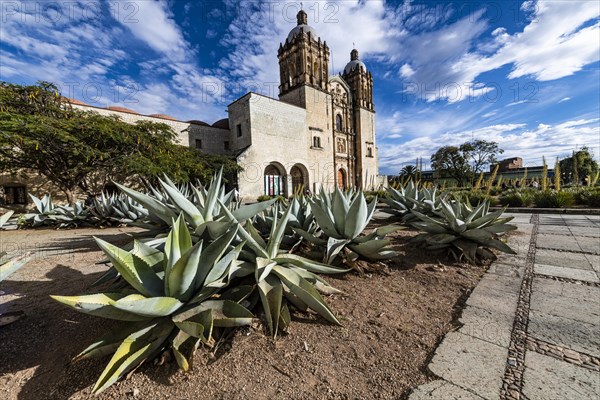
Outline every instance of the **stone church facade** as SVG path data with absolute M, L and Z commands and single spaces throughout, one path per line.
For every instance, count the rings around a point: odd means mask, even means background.
M 243 169 L 238 175 L 236 183 L 242 197 L 249 202 L 262 195 L 289 195 L 299 191 L 317 192 L 321 187 L 328 189 L 338 186 L 344 188 L 352 187 L 370 189 L 378 186 L 378 167 L 375 131 L 375 112 L 373 102 L 373 79 L 365 64 L 361 61 L 357 50 L 352 50 L 351 58 L 341 74 L 329 76 L 330 51 L 327 44 L 307 22 L 307 14 L 301 10 L 297 16 L 297 26 L 293 28 L 278 50 L 280 73 L 279 100 L 250 92 L 228 105 L 228 117 L 210 125 L 202 121 L 179 121 L 167 115 L 155 114 L 146 116 L 129 109 L 118 107 L 99 108 L 73 101 L 74 107 L 119 116 L 126 122 L 145 120 L 168 123 L 178 135 L 179 143 L 197 148 L 208 153 L 228 155 L 236 158 Z M 0 186 L 6 183 L 7 177 L 0 177 Z

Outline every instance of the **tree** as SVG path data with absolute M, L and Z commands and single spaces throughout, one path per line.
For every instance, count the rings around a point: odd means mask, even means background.
M 459 147 L 453 146 L 445 146 L 438 149 L 431 157 L 431 164 L 433 169 L 436 170 L 441 178 L 448 177 L 455 179 L 459 186 L 463 186 L 471 177 L 471 168 L 468 163 L 468 161 Z
M 411 165 L 406 165 L 408 166 L 403 167 L 401 171 L 400 172 L 400 176 L 404 176 L 406 177 L 413 178 L 413 180 L 417 173 L 417 169 L 415 166 Z
M 0 82 L 0 169 L 5 171 L 34 170 L 46 178 L 64 192 L 70 204 L 75 202 L 74 191 L 78 188 L 89 194 L 96 194 L 96 184 L 135 178 L 139 178 L 143 181 L 154 181 L 164 173 L 180 182 L 198 178 L 203 180 L 212 174 L 217 160 L 224 165 L 227 172 L 238 168 L 234 161 L 224 157 L 204 155 L 196 150 L 175 144 L 176 135 L 168 125 L 144 121 L 134 124 L 126 123 L 116 116 L 102 116 L 97 113 L 74 109 L 53 84 L 43 82 L 32 86 L 23 86 Z
M 473 174 L 477 174 L 483 171 L 484 166 L 496 163 L 497 161 L 496 156 L 503 153 L 505 151 L 499 148 L 499 146 L 497 142 L 482 140 L 473 140 L 465 143 L 460 146 L 460 150 L 465 158 L 470 162 Z
M 559 163 L 560 170 L 562 171 L 562 177 L 564 182 L 569 183 L 579 184 L 581 179 L 584 179 L 588 176 L 593 176 L 599 169 L 598 163 L 594 160 L 593 156 L 588 147 L 583 147 L 578 152 L 573 152 L 572 156 L 562 159 Z

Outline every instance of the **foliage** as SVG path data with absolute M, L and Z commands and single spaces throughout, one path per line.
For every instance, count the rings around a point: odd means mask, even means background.
M 473 173 L 476 174 L 483 171 L 485 165 L 497 163 L 496 155 L 504 153 L 504 150 L 499 148 L 498 143 L 496 142 L 477 139 L 465 143 L 460 146 L 460 150 L 464 156 L 470 163 Z
M 26 264 L 31 258 L 31 254 L 27 253 L 9 260 L 4 259 L 7 253 L 0 251 L 0 282 L 1 282 Z M 10 324 L 21 318 L 25 314 L 21 311 L 3 313 L 0 313 L 0 327 Z M 11 215 L 10 212 L 0 217 L 0 227 L 2 226 L 4 218 Z
M 561 177 L 560 164 L 557 156 L 554 168 L 554 188 L 557 192 L 561 190 Z
M 122 181 L 128 178 L 139 176 L 142 180 L 155 180 L 164 171 L 180 182 L 208 176 L 213 173 L 215 164 L 225 165 L 228 170 L 237 170 L 236 163 L 224 157 L 204 155 L 196 150 L 174 144 L 177 135 L 168 125 L 145 121 L 129 124 L 114 116 L 106 116 L 73 108 L 53 84 L 43 82 L 33 86 L 22 86 L 0 82 L 0 169 L 10 171 L 25 169 L 35 170 L 57 186 L 65 193 L 71 206 L 75 205 L 74 191 L 78 188 L 89 195 L 96 193 L 94 185 L 102 186 L 112 179 Z
M 488 202 L 492 206 L 496 205 L 497 199 L 488 194 L 484 193 L 480 191 L 470 191 L 465 193 L 462 197 L 466 201 L 474 205 L 478 205 L 484 202 Z
M 445 249 L 457 259 L 464 257 L 468 261 L 474 263 L 487 259 L 497 259 L 490 249 L 494 249 L 511 254 L 516 254 L 512 249 L 499 239 L 499 235 L 516 229 L 516 226 L 507 224 L 512 218 L 500 218 L 504 210 L 489 213 L 489 202 L 483 202 L 474 209 L 466 202 L 441 200 L 441 211 L 436 211 L 434 217 L 430 217 L 415 211 L 412 212 L 421 220 L 410 225 L 426 232 L 417 236 L 414 240 L 432 250 Z
M 416 176 L 418 171 L 416 166 L 412 165 L 405 165 L 401 170 L 399 174 L 399 175 L 403 177 L 407 177 L 413 180 Z
M 302 237 L 323 250 L 323 261 L 328 264 L 335 263 L 340 255 L 343 263 L 359 271 L 370 267 L 362 267 L 358 262 L 359 258 L 370 260 L 381 260 L 395 257 L 397 253 L 388 249 L 389 241 L 385 239 L 385 235 L 403 228 L 395 225 L 391 225 L 379 228 L 367 235 L 360 236 L 370 221 L 375 210 L 377 199 L 368 204 L 362 192 L 341 192 L 338 187 L 332 194 L 321 191 L 320 195 L 309 200 L 314 217 L 322 233 L 321 238 L 299 229 L 295 229 Z
M 260 202 L 271 200 L 271 196 L 267 195 L 260 195 L 262 196 L 258 196 L 257 201 Z
M 438 209 L 441 197 L 437 195 L 437 191 L 435 187 L 429 189 L 424 187 L 419 188 L 419 185 L 414 183 L 413 181 L 409 181 L 405 186 L 397 184 L 397 188 L 387 187 L 387 197 L 380 199 L 390 207 L 381 211 L 383 211 L 401 217 L 404 222 L 412 221 L 417 218 L 411 213 L 412 209 L 426 215 L 433 215 L 434 210 Z
M 14 211 L 10 210 L 12 211 L 9 211 L 4 214 L 0 215 L 0 229 L 8 222 L 12 215 L 13 215 Z
M 488 195 L 489 196 L 493 186 L 494 181 L 496 178 L 497 173 L 499 169 L 499 164 L 497 164 L 492 172 L 492 173 L 489 178 L 487 183 L 486 184 L 486 195 Z
M 271 335 L 275 338 L 280 328 L 285 331 L 291 322 L 288 303 L 302 311 L 311 309 L 330 322 L 339 324 L 339 322 L 318 291 L 329 294 L 338 292 L 315 273 L 328 274 L 339 274 L 347 271 L 296 255 L 282 252 L 280 248 L 293 207 L 289 206 L 280 218 L 277 209 L 273 214 L 272 228 L 267 241 L 262 238 L 250 220 L 246 221 L 245 227 L 240 224 L 235 215 L 222 205 L 224 211 L 230 221 L 237 225 L 239 235 L 242 241 L 240 245 L 245 247 L 239 257 L 245 261 L 244 268 L 250 270 L 257 288 Z M 276 209 L 280 206 L 275 204 Z
M 509 191 L 501 196 L 499 200 L 502 205 L 510 207 L 527 207 L 533 204 L 534 196 L 532 192 L 525 190 L 522 191 L 515 190 Z
M 600 188 L 586 188 L 581 187 L 577 188 L 571 188 L 565 190 L 572 193 L 575 200 L 575 204 L 580 205 L 586 205 L 590 207 L 600 207 Z
M 443 178 L 449 177 L 455 179 L 457 182 L 458 186 L 462 186 L 471 178 L 471 168 L 468 163 L 468 161 L 460 150 L 460 148 L 455 146 L 443 146 L 436 151 L 431 157 L 431 164 L 433 169 L 438 172 L 440 177 Z
M 59 228 L 76 227 L 85 224 L 91 225 L 90 214 L 82 202 L 76 202 L 72 207 L 68 205 L 55 206 L 50 195 L 46 195 L 41 199 L 30 194 L 38 213 L 28 213 L 23 215 L 20 222 L 21 226 L 29 227 L 54 226 Z
M 573 152 L 572 156 L 560 160 L 559 165 L 562 172 L 562 178 L 564 182 L 571 183 L 578 185 L 580 184 L 579 177 L 594 176 L 599 170 L 598 164 L 594 159 L 592 154 L 589 148 L 583 147 L 578 152 Z
M 135 201 L 123 194 L 105 194 L 104 192 L 93 199 L 93 204 L 89 209 L 90 215 L 94 217 L 96 225 L 104 225 L 114 223 L 122 223 L 131 224 L 137 221 L 142 221 L 148 217 L 148 210 Z
M 80 312 L 106 318 L 123 321 L 121 325 L 96 341 L 77 356 L 75 360 L 114 354 L 93 388 L 93 393 L 100 393 L 129 371 L 164 350 L 171 349 L 181 369 L 189 370 L 189 355 L 202 343 L 212 347 L 218 330 L 250 324 L 254 316 L 249 310 L 239 304 L 245 297 L 226 290 L 231 280 L 247 273 L 236 260 L 242 246 L 231 250 L 230 245 L 237 232 L 236 227 L 204 248 L 201 240 L 193 246 L 191 236 L 181 214 L 176 220 L 165 242 L 164 251 L 160 251 L 136 240 L 132 251 L 123 250 L 97 238 L 97 243 L 127 284 L 126 288 L 105 293 L 76 296 L 50 296 L 55 300 Z M 218 292 L 222 295 L 218 298 L 212 297 Z
M 548 168 L 545 157 L 543 157 L 543 167 L 541 179 L 541 187 L 542 193 L 546 191 L 548 187 Z
M 544 191 L 538 192 L 534 194 L 534 202 L 536 207 L 541 208 L 554 208 L 567 207 L 572 206 L 575 202 L 575 198 L 572 192 L 568 191 L 562 191 L 558 192 L 553 190 L 548 190 Z

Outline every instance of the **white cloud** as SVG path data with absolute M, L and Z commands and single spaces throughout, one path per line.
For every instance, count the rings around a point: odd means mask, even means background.
M 560 103 L 571 100 L 571 97 L 566 97 L 562 98 L 559 102 Z

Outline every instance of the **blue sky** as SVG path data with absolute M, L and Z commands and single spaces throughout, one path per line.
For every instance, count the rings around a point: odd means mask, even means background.
M 382 173 L 397 173 L 402 166 L 422 156 L 425 164 L 437 147 L 477 138 L 498 141 L 506 157 L 522 156 L 526 165 L 540 165 L 542 155 L 551 160 L 587 144 L 598 158 L 600 149 L 600 1 L 530 1 L 462 2 L 349 0 L 345 1 L 304 1 L 303 6 L 309 16 L 309 22 L 332 49 L 330 75 L 342 71 L 354 43 L 373 76 L 380 169 Z M 44 80 L 56 82 L 66 95 L 96 106 L 121 105 L 145 114 L 164 113 L 183 120 L 198 119 L 211 123 L 226 116 L 226 105 L 250 90 L 277 97 L 279 75 L 276 51 L 294 25 L 300 2 L 144 0 L 140 1 L 4 1 L 0 2 L 0 80 L 23 84 Z

